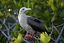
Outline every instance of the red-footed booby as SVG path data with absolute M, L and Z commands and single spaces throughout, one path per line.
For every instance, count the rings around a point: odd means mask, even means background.
M 30 33 L 34 33 L 35 31 L 42 32 L 46 31 L 47 33 L 47 31 L 44 27 L 43 29 L 44 26 L 43 25 L 44 23 L 38 19 L 31 16 L 26 15 L 25 13 L 27 10 L 31 10 L 31 8 L 22 7 L 21 9 L 20 7 L 18 18 L 20 26 L 24 29 L 29 33 L 30 31 Z

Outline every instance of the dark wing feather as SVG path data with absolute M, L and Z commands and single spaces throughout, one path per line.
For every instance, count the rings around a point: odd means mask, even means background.
M 47 31 L 44 26 L 44 22 L 42 22 L 38 19 L 33 17 L 29 17 L 27 18 L 27 22 L 35 31 L 42 32 Z

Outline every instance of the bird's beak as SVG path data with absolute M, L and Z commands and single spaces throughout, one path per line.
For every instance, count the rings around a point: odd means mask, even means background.
M 31 8 L 26 8 L 26 10 L 31 10 Z

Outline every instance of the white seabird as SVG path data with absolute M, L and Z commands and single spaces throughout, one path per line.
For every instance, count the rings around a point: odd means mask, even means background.
M 44 28 L 42 27 L 44 27 L 43 24 L 45 24 L 38 19 L 31 16 L 28 16 L 24 13 L 28 10 L 31 10 L 31 8 L 22 7 L 21 9 L 20 7 L 18 18 L 20 26 L 28 32 L 35 32 L 36 31 L 41 32 L 46 31 L 46 32 L 48 31 Z

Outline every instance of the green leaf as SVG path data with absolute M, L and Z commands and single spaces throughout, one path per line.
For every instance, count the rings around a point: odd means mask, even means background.
M 0 10 L 0 17 L 3 17 L 4 15 Z
M 42 32 L 40 35 L 40 39 L 42 43 L 47 43 L 51 40 L 51 36 L 46 33 L 47 32 Z
M 11 43 L 21 43 L 23 41 L 23 37 L 21 33 L 19 33 L 17 37 L 14 41 L 14 42 Z
M 0 28 L 1 30 L 2 26 L 0 23 Z

